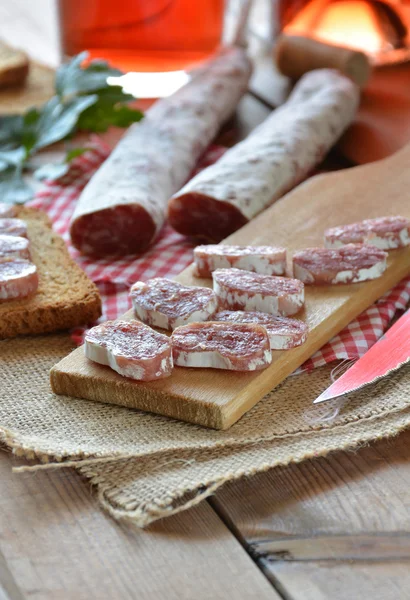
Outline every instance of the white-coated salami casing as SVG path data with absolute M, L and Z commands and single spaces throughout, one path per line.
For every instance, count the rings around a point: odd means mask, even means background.
M 374 279 L 382 275 L 386 268 L 387 253 L 373 246 L 364 244 L 351 244 L 336 248 L 309 248 L 295 253 L 293 257 L 293 268 L 294 276 L 307 284 L 317 285 L 326 284 L 353 283 Z
M 271 363 L 272 359 L 268 336 L 265 328 L 256 324 L 223 323 L 210 322 L 206 323 L 193 323 L 176 329 L 172 335 L 173 357 L 175 365 L 186 367 L 209 368 L 223 369 L 239 371 L 252 371 L 264 369 Z
M 110 367 L 121 375 L 125 377 L 141 381 L 150 381 L 167 377 L 171 374 L 173 366 L 171 343 L 168 337 L 155 331 L 149 327 L 137 321 L 110 321 L 94 327 L 86 333 L 85 339 L 84 350 L 86 357 L 95 362 Z
M 217 309 L 217 300 L 213 291 L 203 287 L 188 287 L 166 278 L 156 278 L 143 282 L 136 282 L 131 288 L 130 293 L 135 314 L 140 320 L 149 325 L 169 330 L 193 322 L 209 320 Z
M 27 227 L 26 223 L 22 220 L 17 218 L 0 218 L 0 235 L 10 235 L 20 237 L 27 237 Z
M 329 248 L 337 248 L 350 243 L 364 243 L 373 245 L 382 250 L 390 250 L 399 248 L 410 245 L 410 219 L 399 216 L 383 217 L 365 220 L 355 223 L 327 229 L 325 232 L 325 245 Z
M 7 204 L 9 203 L 4 203 L 0 202 L 0 218 L 12 218 L 16 216 L 17 212 L 15 205 Z
M 0 235 L 0 258 L 14 258 L 14 257 L 26 259 L 30 259 L 29 241 L 26 238 L 9 235 Z
M 199 277 L 211 277 L 211 273 L 217 269 L 224 268 L 235 268 L 267 275 L 284 275 L 286 268 L 286 249 L 281 247 L 265 246 L 246 246 L 224 245 L 220 244 L 218 245 L 207 245 L 197 246 L 194 250 L 195 274 Z
M 73 244 L 83 253 L 100 256 L 133 254 L 143 252 L 151 243 L 163 225 L 168 199 L 185 183 L 201 155 L 218 131 L 222 123 L 230 117 L 246 89 L 251 72 L 251 64 L 244 50 L 237 48 L 232 48 L 224 50 L 213 60 L 196 72 L 189 83 L 169 97 L 159 100 L 146 112 L 142 121 L 130 127 L 110 156 L 86 186 L 79 199 L 72 219 L 70 231 Z
M 304 286 L 302 282 L 296 279 L 273 276 L 267 276 L 234 269 L 220 269 L 213 272 L 214 290 L 218 300 L 219 309 L 264 312 L 274 315 L 287 316 L 295 314 L 304 306 Z
M 9 301 L 24 298 L 36 292 L 38 288 L 39 282 L 36 266 L 28 260 L 19 258 L 0 258 L 0 301 Z
M 261 312 L 231 311 L 220 311 L 214 315 L 213 320 L 218 321 L 236 323 L 256 323 L 262 325 L 267 331 L 270 342 L 270 346 L 271 350 L 287 350 L 301 345 L 306 341 L 308 333 L 308 327 L 303 321 L 296 319 L 285 317 L 276 316 Z
M 217 242 L 223 239 L 251 219 L 300 182 L 315 165 L 319 163 L 354 118 L 359 102 L 359 89 L 353 82 L 338 72 L 326 69 L 311 71 L 304 75 L 296 85 L 287 102 L 276 110 L 243 141 L 226 152 L 221 159 L 197 175 L 170 199 L 168 211 L 170 223 L 178 231 L 186 235 Z

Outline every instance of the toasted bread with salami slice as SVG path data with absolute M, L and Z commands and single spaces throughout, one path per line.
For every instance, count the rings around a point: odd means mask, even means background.
M 30 297 L 0 303 L 0 339 L 10 338 L 23 334 L 38 334 L 67 329 L 77 326 L 94 322 L 101 314 L 101 300 L 97 288 L 70 256 L 63 239 L 53 231 L 50 220 L 45 213 L 34 208 L 19 207 L 17 217 L 27 222 L 27 233 L 30 244 L 31 258 L 37 268 L 39 279 L 38 291 Z

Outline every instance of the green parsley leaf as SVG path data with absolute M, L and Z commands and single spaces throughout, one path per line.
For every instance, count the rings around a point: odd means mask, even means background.
M 142 112 L 131 108 L 122 103 L 119 99 L 123 96 L 127 97 L 120 88 L 115 87 L 112 89 L 99 90 L 98 95 L 98 100 L 91 106 L 83 112 L 79 118 L 77 126 L 79 130 L 84 130 L 96 132 L 105 132 L 110 126 L 127 127 L 133 123 L 140 121 L 143 117 Z
M 64 176 L 69 171 L 70 165 L 64 162 L 65 163 L 46 164 L 37 169 L 34 173 L 34 177 L 39 180 L 55 180 L 60 178 Z
M 13 204 L 15 203 L 22 204 L 32 199 L 33 195 L 33 190 L 22 178 L 20 169 L 11 167 L 1 173 L 0 184 L 0 195 L 2 202 Z
M 88 52 L 83 52 L 76 56 L 69 62 L 62 65 L 58 70 L 56 74 L 56 91 L 60 98 L 69 98 L 75 95 L 88 94 L 107 86 L 107 77 L 117 77 L 123 74 L 120 70 L 112 68 L 104 61 L 91 61 L 87 67 L 81 67 L 82 63 L 86 60 L 89 54 Z
M 75 158 L 81 155 L 90 150 L 90 148 L 88 147 L 76 147 L 78 148 L 73 148 L 68 151 L 65 158 L 65 162 L 68 163 L 72 161 Z
M 71 148 L 62 163 L 47 165 L 37 169 L 30 163 L 30 157 L 42 148 L 62 140 L 67 140 L 79 130 L 98 132 L 106 131 L 110 126 L 125 127 L 143 118 L 143 113 L 127 105 L 135 100 L 133 96 L 125 93 L 120 86 L 112 86 L 107 83 L 108 77 L 117 77 L 122 75 L 121 71 L 111 68 L 105 61 L 95 60 L 83 67 L 84 62 L 89 55 L 85 51 L 61 66 L 56 73 L 56 95 L 40 108 L 32 108 L 23 115 L 9 115 L 0 117 L 0 194 L 3 201 L 10 202 L 24 202 L 32 198 L 33 192 L 30 186 L 22 178 L 23 170 L 34 170 L 37 178 L 57 179 L 67 173 L 71 160 L 85 152 L 88 148 Z
M 37 138 L 34 148 L 39 149 L 61 140 L 71 134 L 76 126 L 81 113 L 97 101 L 97 95 L 91 95 L 75 98 L 64 104 L 61 103 L 59 98 L 55 96 L 45 104 L 41 112 L 40 117 L 36 124 Z

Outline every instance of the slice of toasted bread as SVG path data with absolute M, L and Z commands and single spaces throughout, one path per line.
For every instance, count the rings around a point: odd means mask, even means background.
M 39 288 L 33 296 L 24 299 L 0 302 L 0 339 L 14 337 L 21 334 L 36 334 L 56 331 L 94 322 L 101 314 L 101 301 L 98 289 L 69 255 L 68 250 L 62 238 L 53 231 L 48 216 L 43 212 L 33 208 L 19 207 L 17 217 L 26 220 L 32 260 L 37 267 L 39 278 Z
M 21 84 L 26 80 L 29 70 L 29 60 L 26 54 L 22 51 L 11 47 L 0 41 L 0 87 L 4 87 Z

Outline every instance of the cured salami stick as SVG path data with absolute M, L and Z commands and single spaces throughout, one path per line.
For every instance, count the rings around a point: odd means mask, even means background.
M 238 48 L 231 48 L 224 51 L 215 59 L 196 73 L 190 82 L 171 96 L 157 102 L 148 110 L 140 123 L 133 125 L 85 188 L 81 195 L 72 219 L 70 231 L 73 245 L 83 253 L 98 256 L 136 254 L 144 251 L 151 243 L 163 224 L 168 200 L 186 181 L 200 156 L 217 133 L 220 127 L 233 113 L 241 97 L 246 90 L 251 71 L 251 65 L 244 51 Z
M 243 141 L 224 154 L 220 160 L 197 175 L 169 201 L 169 221 L 177 231 L 186 235 L 218 242 L 246 223 L 301 181 L 316 164 L 324 157 L 353 119 L 359 102 L 359 89 L 352 81 L 335 71 L 325 69 L 309 72 L 297 84 L 287 102 L 276 110 Z

